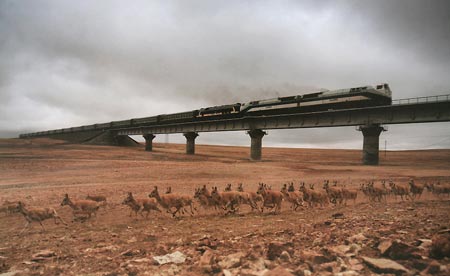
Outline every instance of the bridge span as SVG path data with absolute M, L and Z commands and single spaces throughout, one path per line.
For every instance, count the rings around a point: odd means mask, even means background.
M 379 136 L 381 132 L 386 130 L 382 125 L 436 122 L 450 122 L 450 95 L 441 95 L 398 100 L 394 100 L 392 105 L 360 108 L 332 110 L 317 112 L 274 115 L 248 116 L 234 118 L 194 121 L 155 125 L 151 124 L 138 127 L 107 127 L 95 130 L 85 130 L 81 127 L 66 129 L 62 132 L 48 131 L 19 135 L 23 138 L 46 137 L 65 140 L 78 143 L 117 145 L 132 145 L 133 141 L 127 135 L 142 135 L 146 141 L 145 150 L 152 151 L 152 142 L 156 134 L 165 134 L 182 133 L 186 139 L 186 154 L 195 154 L 195 140 L 201 132 L 240 131 L 246 131 L 251 139 L 250 160 L 260 160 L 262 156 L 262 138 L 268 133 L 264 130 L 303 128 L 355 126 L 363 133 L 363 146 L 362 163 L 368 165 L 377 165 L 379 161 Z

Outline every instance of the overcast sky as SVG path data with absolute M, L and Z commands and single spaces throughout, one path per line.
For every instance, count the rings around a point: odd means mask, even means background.
M 385 82 L 390 84 L 394 99 L 450 93 L 450 1 L 395 0 L 361 1 L 15 1 L 0 0 L 0 137 L 15 137 L 23 133 L 178 112 L 216 105 L 289 95 L 295 95 L 321 88 L 334 89 Z M 338 148 L 362 148 L 362 135 L 352 127 L 340 128 L 285 130 L 272 130 L 262 143 L 267 146 Z M 388 140 L 388 149 L 450 148 L 450 123 L 392 126 L 380 136 L 381 147 Z M 248 145 L 250 139 L 244 132 L 231 133 L 201 133 L 197 143 Z M 185 142 L 181 135 L 159 135 L 155 141 Z

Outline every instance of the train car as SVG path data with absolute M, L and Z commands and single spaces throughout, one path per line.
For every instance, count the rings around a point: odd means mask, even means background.
M 313 112 L 342 109 L 368 107 L 372 106 L 389 105 L 392 103 L 392 94 L 388 84 L 381 84 L 374 87 L 370 86 L 366 86 L 344 89 L 329 91 L 329 90 L 300 95 L 251 102 L 242 106 L 240 111 L 250 115 L 267 115 L 291 113 Z
M 138 118 L 132 119 L 131 125 L 135 126 L 150 125 L 158 123 L 158 116 L 153 116 L 151 117 Z
M 162 123 L 179 122 L 184 122 L 191 121 L 196 117 L 197 117 L 199 111 L 197 110 L 193 110 L 195 111 L 181 112 L 182 113 L 167 114 L 159 115 L 158 118 L 158 123 Z
M 240 113 L 241 103 L 237 103 L 235 104 L 234 104 L 218 106 L 203 108 L 200 109 L 196 117 L 201 117 L 210 116 L 223 115 L 227 114 Z
M 111 122 L 111 127 L 116 128 L 126 127 L 130 127 L 131 125 L 131 120 L 123 120 L 121 121 L 115 121 Z
M 95 125 L 88 125 L 84 127 L 85 132 L 86 131 L 90 130 L 94 130 L 95 129 Z
M 96 127 L 96 129 L 101 130 L 107 129 L 111 127 L 111 122 L 107 123 L 97 124 L 95 125 Z

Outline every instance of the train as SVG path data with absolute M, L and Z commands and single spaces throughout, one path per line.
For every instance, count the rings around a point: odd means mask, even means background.
M 383 83 L 375 86 L 364 86 L 335 90 L 326 90 L 305 94 L 253 101 L 246 103 L 237 103 L 203 108 L 191 111 L 140 118 L 83 126 L 20 135 L 21 138 L 31 137 L 44 135 L 83 131 L 116 129 L 140 127 L 164 124 L 219 119 L 269 115 L 318 112 L 354 108 L 359 108 L 388 105 L 392 105 L 392 93 L 387 83 Z

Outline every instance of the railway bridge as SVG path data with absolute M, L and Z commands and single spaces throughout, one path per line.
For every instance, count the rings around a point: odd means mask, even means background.
M 207 120 L 160 124 L 152 124 L 136 127 L 106 127 L 94 130 L 86 130 L 82 127 L 71 128 L 58 131 L 46 131 L 19 135 L 22 138 L 46 137 L 65 140 L 76 143 L 115 145 L 133 145 L 137 144 L 127 135 L 142 135 L 145 140 L 145 151 L 152 151 L 152 142 L 157 134 L 167 134 L 182 133 L 186 139 L 186 154 L 195 154 L 195 140 L 201 132 L 242 131 L 247 131 L 251 141 L 250 160 L 262 160 L 262 139 L 267 134 L 264 130 L 282 129 L 305 128 L 355 126 L 360 130 L 363 136 L 363 146 L 362 163 L 368 165 L 377 165 L 379 161 L 379 137 L 381 132 L 386 130 L 383 126 L 391 124 L 403 124 L 437 122 L 450 122 L 450 95 L 441 95 L 397 100 L 390 105 L 372 107 L 332 110 L 316 112 L 273 115 L 247 116 L 232 118 L 224 118 L 218 117 L 211 120 Z

